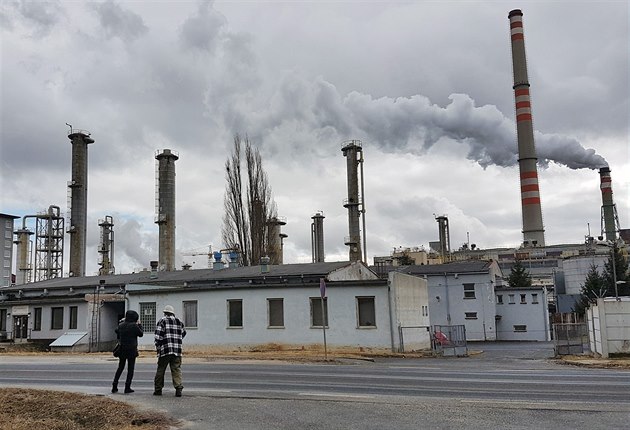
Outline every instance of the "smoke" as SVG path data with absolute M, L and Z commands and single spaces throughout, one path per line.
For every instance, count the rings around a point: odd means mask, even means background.
M 334 85 L 319 77 L 310 83 L 299 75 L 291 73 L 283 78 L 272 99 L 266 114 L 250 117 L 244 113 L 231 113 L 230 117 L 246 118 L 241 126 L 258 131 L 258 136 L 264 141 L 276 140 L 283 135 L 295 142 L 295 135 L 301 131 L 312 136 L 334 136 L 340 140 L 358 138 L 392 152 L 410 152 L 419 155 L 424 154 L 441 139 L 446 138 L 462 143 L 468 147 L 467 157 L 485 168 L 491 165 L 506 167 L 516 165 L 518 161 L 518 152 L 515 123 L 493 105 L 476 106 L 475 101 L 467 94 L 453 94 L 449 97 L 450 103 L 443 107 L 432 103 L 427 97 L 421 95 L 393 98 L 387 97 L 377 98 L 357 92 L 352 92 L 342 98 Z M 538 163 L 545 168 L 552 162 L 574 169 L 586 168 L 595 169 L 607 164 L 604 158 L 591 149 L 584 148 L 574 137 L 536 132 Z M 284 128 L 286 133 L 279 133 Z

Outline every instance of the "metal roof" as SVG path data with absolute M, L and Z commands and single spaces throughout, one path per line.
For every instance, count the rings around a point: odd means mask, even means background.
M 448 274 L 453 274 L 457 273 L 461 274 L 466 273 L 485 273 L 489 272 L 492 261 L 480 260 L 471 260 L 467 261 L 459 261 L 433 265 L 417 265 L 403 266 L 396 271 L 412 275 L 434 275 L 447 273 Z
M 87 332 L 66 332 L 61 336 L 51 343 L 50 342 L 49 346 L 54 347 L 69 347 L 73 346 L 77 343 L 84 337 L 87 335 Z

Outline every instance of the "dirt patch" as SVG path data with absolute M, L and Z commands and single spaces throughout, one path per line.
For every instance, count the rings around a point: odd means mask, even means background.
M 162 413 L 141 411 L 128 404 L 116 401 L 103 396 L 85 395 L 73 393 L 43 390 L 7 388 L 0 388 L 0 430 L 30 430 L 37 429 L 60 430 L 85 430 L 89 429 L 112 430 L 129 430 L 133 429 L 150 430 L 166 430 L 176 428 L 178 422 Z
M 600 368 L 617 368 L 630 369 L 630 357 L 618 357 L 605 359 L 603 358 L 599 358 L 587 355 L 566 355 L 557 358 L 557 361 L 564 364 Z

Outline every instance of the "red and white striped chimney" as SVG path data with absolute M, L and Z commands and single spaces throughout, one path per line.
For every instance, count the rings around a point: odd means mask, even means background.
M 525 51 L 522 14 L 521 10 L 515 9 L 510 12 L 508 16 L 510 21 L 514 87 L 518 148 L 521 192 L 523 236 L 525 246 L 544 246 L 545 242 L 537 168 L 537 159 L 534 140 L 530 94 Z
M 603 167 L 599 169 L 600 179 L 600 186 L 602 197 L 601 219 L 602 221 L 602 234 L 605 234 L 605 240 L 614 242 L 617 238 L 617 232 L 619 224 L 616 209 L 613 198 L 612 183 L 609 167 Z

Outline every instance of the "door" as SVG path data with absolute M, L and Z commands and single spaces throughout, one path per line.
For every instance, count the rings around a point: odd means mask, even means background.
M 14 339 L 28 339 L 28 315 L 20 315 L 18 316 L 14 316 Z

